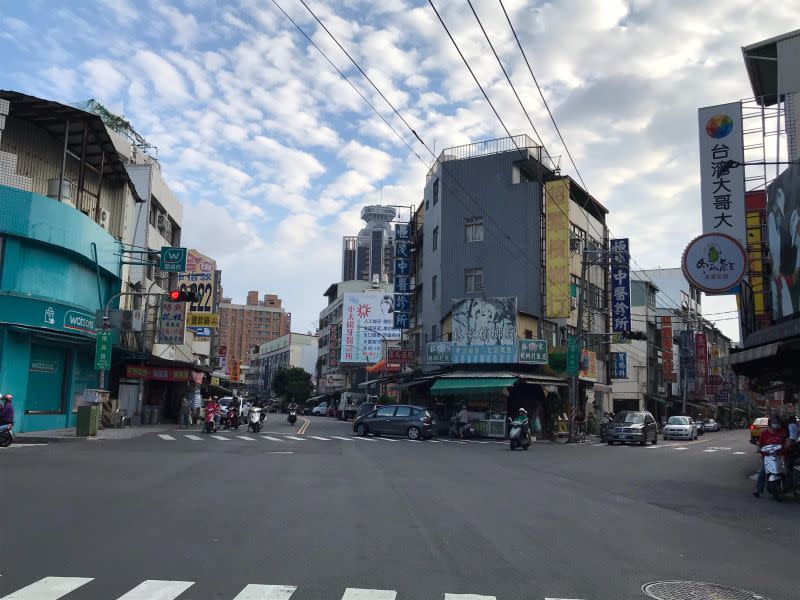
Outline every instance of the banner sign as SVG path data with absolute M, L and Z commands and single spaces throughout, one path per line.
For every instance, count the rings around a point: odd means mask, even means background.
M 111 365 L 112 341 L 112 332 L 109 330 L 99 330 L 96 335 L 96 342 L 94 368 L 97 371 L 105 371 L 110 369 Z
M 630 251 L 628 238 L 610 240 L 611 260 L 611 282 L 612 332 L 627 332 L 631 330 L 630 274 L 629 269 Z
M 331 324 L 329 327 L 328 354 L 327 363 L 329 367 L 338 367 L 341 348 L 340 349 L 339 328 L 339 324 Z
M 596 352 L 585 349 L 582 349 L 580 355 L 579 378 L 583 380 L 594 382 L 598 381 L 598 371 L 597 356 Z
M 611 352 L 612 368 L 612 379 L 627 379 L 627 352 Z
M 518 359 L 520 363 L 531 364 L 548 364 L 549 361 L 547 341 L 542 339 L 526 339 L 524 340 L 518 340 Z
M 346 363 L 375 364 L 383 357 L 383 340 L 400 340 L 400 331 L 394 328 L 393 309 L 393 296 L 381 293 L 364 293 L 362 294 L 345 294 L 343 300 L 343 325 L 340 361 Z
M 496 297 L 494 298 L 473 298 L 457 299 L 453 301 L 451 314 L 452 334 L 452 363 L 517 363 L 516 311 L 517 303 L 516 297 Z
M 215 281 L 216 265 L 215 261 L 193 249 L 188 249 L 185 272 L 179 274 L 177 278 L 177 287 L 182 291 L 191 291 L 197 294 L 198 300 L 191 303 L 187 303 L 189 312 L 195 312 L 212 313 L 216 305 L 216 288 Z
M 186 317 L 186 322 L 188 326 L 195 327 L 217 328 L 219 324 L 219 317 L 218 313 L 189 312 Z
M 193 380 L 193 371 L 189 369 L 165 367 L 156 367 L 140 365 L 126 365 L 126 377 L 131 378 L 158 381 L 166 381 L 179 382 L 188 381 L 191 377 Z
M 411 327 L 410 315 L 411 309 L 411 296 L 410 275 L 412 262 L 412 255 L 413 243 L 411 237 L 411 224 L 395 224 L 394 248 L 395 268 L 394 280 L 395 286 L 393 324 L 395 330 L 405 330 Z M 408 269 L 403 268 L 408 263 Z
M 694 353 L 696 369 L 695 378 L 695 388 L 700 395 L 704 394 L 708 370 L 708 360 L 707 337 L 705 333 L 695 333 L 695 346 Z
M 737 101 L 732 103 L 702 108 L 698 109 L 698 117 L 701 187 L 701 205 L 703 233 L 720 233 L 728 235 L 744 247 L 747 242 L 745 212 L 745 178 L 741 103 Z M 738 163 L 737 167 L 730 163 Z
M 664 382 L 673 382 L 678 380 L 674 371 L 673 340 L 673 333 L 671 316 L 663 316 L 660 318 L 661 322 L 662 359 L 662 377 Z
M 578 344 L 574 335 L 568 335 L 567 354 L 567 375 L 574 375 L 578 374 L 579 368 L 579 359 Z
M 800 167 L 793 165 L 781 173 L 767 188 L 767 226 L 768 246 L 771 257 L 771 267 L 768 268 L 769 286 L 772 290 L 772 315 L 775 320 L 794 315 L 800 311 L 800 279 L 798 272 L 798 219 L 800 212 Z
M 180 345 L 184 344 L 184 339 L 186 320 L 186 304 L 183 302 L 169 302 L 165 301 L 162 305 L 159 327 L 159 343 L 174 345 Z M 201 322 L 196 325 L 202 325 Z
M 570 245 L 569 236 L 570 232 L 568 215 L 570 198 L 569 193 L 570 178 L 566 178 L 545 182 L 545 216 L 546 222 L 545 233 L 546 313 L 548 318 L 569 318 L 571 308 L 570 291 Z
M 414 350 L 408 350 L 397 348 L 388 348 L 388 364 L 393 365 L 399 365 L 403 366 L 415 363 L 415 354 Z

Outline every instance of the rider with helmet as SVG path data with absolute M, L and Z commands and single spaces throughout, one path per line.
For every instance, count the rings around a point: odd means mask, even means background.
M 0 426 L 7 425 L 14 425 L 14 409 L 12 404 L 13 396 L 10 394 L 4 394 L 0 399 L 2 402 L 2 407 L 0 407 Z

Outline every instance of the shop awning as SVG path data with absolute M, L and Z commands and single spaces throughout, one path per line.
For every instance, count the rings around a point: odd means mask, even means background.
M 490 378 L 483 377 L 479 378 L 454 378 L 440 379 L 435 382 L 431 389 L 431 394 L 436 395 L 446 395 L 461 394 L 480 393 L 498 391 L 511 386 L 518 380 L 515 378 L 510 377 Z

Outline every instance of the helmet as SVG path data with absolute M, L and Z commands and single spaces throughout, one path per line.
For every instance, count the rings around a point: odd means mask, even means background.
M 5 401 L 12 401 L 13 397 L 11 394 L 4 394 L 1 399 Z
M 519 413 L 523 414 L 527 414 L 527 412 L 524 408 L 520 408 L 519 411 Z

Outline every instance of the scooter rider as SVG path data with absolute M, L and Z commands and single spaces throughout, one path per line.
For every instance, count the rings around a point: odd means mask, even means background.
M 789 443 L 787 431 L 783 426 L 780 417 L 776 414 L 769 416 L 768 427 L 762 431 L 757 443 L 759 449 L 769 445 L 777 444 L 784 447 L 778 453 L 784 455 L 787 453 L 786 449 Z M 766 471 L 762 460 L 762 465 L 758 473 L 756 489 L 753 493 L 754 497 L 759 497 L 766 485 Z
M 521 433 L 523 437 L 529 436 L 529 420 L 527 412 L 524 408 L 520 408 L 517 417 L 513 420 L 512 425 L 517 424 L 521 425 Z
M 12 402 L 13 398 L 12 394 L 4 394 L 0 399 L 2 402 L 2 407 L 0 407 L 0 426 L 5 425 L 9 425 L 13 426 L 14 422 L 14 410 Z
M 206 407 L 206 410 L 213 418 L 215 426 L 215 430 L 219 428 L 221 417 L 221 407 L 217 396 L 212 396 Z

